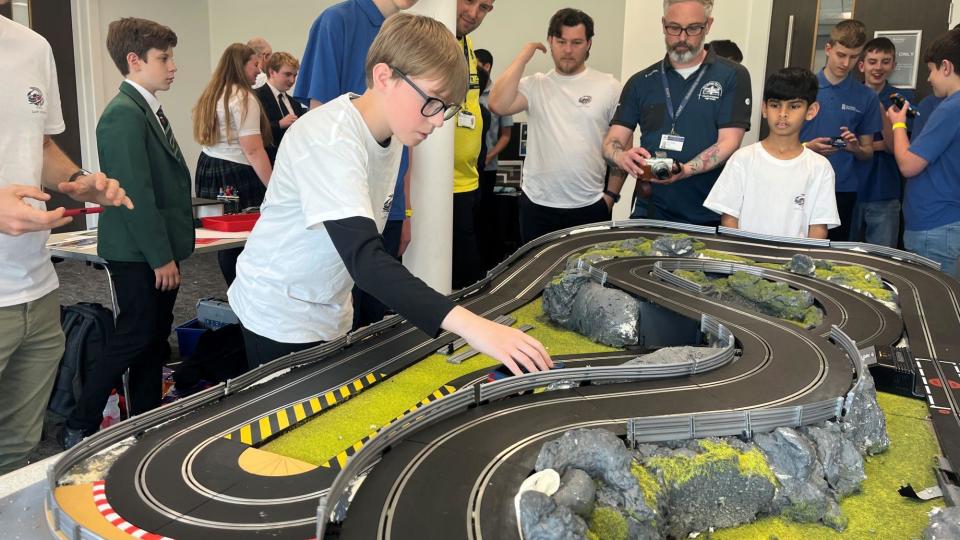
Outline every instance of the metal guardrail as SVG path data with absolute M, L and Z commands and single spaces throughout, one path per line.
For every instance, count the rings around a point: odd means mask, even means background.
M 706 273 L 711 273 L 729 275 L 739 271 L 767 279 L 777 279 L 768 269 L 760 267 L 738 263 L 705 259 L 673 259 L 657 261 L 654 266 L 655 275 L 659 276 L 668 274 L 683 280 L 671 272 L 676 270 L 699 271 Z M 659 268 L 661 270 L 659 274 L 655 271 Z M 689 280 L 683 279 L 691 284 Z
M 717 229 L 716 227 L 679 223 L 660 220 L 640 219 L 629 219 L 627 220 L 615 221 L 611 222 L 611 228 L 634 228 L 638 227 L 655 228 L 663 228 L 674 229 L 680 231 L 704 234 L 717 234 Z
M 717 233 L 726 236 L 731 236 L 761 241 L 815 247 L 831 247 L 831 241 L 824 239 L 785 237 L 774 235 L 750 232 L 739 229 L 730 228 L 721 226 L 717 228 Z
M 941 264 L 931 259 L 909 252 L 888 247 L 865 243 L 855 242 L 838 242 L 834 241 L 829 244 L 830 247 L 839 249 L 855 251 L 862 251 L 871 254 L 881 255 L 889 258 L 911 262 L 932 268 L 936 270 L 941 270 Z
M 322 538 L 328 521 L 342 521 L 346 515 L 352 486 L 357 476 L 378 461 L 383 450 L 419 430 L 441 420 L 462 412 L 479 403 L 498 399 L 563 381 L 621 382 L 683 376 L 711 370 L 730 362 L 736 354 L 734 335 L 715 318 L 705 315 L 701 318 L 701 329 L 725 344 L 718 352 L 705 358 L 679 364 L 648 366 L 641 365 L 575 368 L 526 374 L 463 388 L 412 412 L 398 421 L 383 428 L 352 456 L 331 485 L 326 496 L 322 497 L 318 506 L 317 538 Z
M 599 269 L 586 262 L 582 259 L 577 259 L 576 269 L 587 273 L 589 277 L 597 282 L 602 286 L 606 283 L 608 276 L 607 272 Z

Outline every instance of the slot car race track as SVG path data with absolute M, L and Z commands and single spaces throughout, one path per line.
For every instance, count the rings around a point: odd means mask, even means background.
M 928 401 L 943 452 L 950 463 L 960 463 L 960 430 L 953 381 L 960 380 L 956 366 L 960 324 L 957 282 L 925 265 L 853 249 L 836 249 L 814 243 L 766 242 L 689 226 L 685 231 L 710 248 L 766 262 L 783 262 L 795 253 L 871 268 L 898 291 L 901 316 L 875 301 L 831 283 L 783 272 L 763 270 L 765 277 L 811 291 L 824 311 L 824 323 L 809 331 L 780 320 L 721 303 L 651 276 L 657 262 L 671 259 L 652 257 L 614 259 L 596 266 L 608 276 L 605 283 L 693 319 L 709 314 L 734 335 L 741 354 L 735 361 L 711 371 L 675 378 L 586 386 L 491 401 L 421 429 L 391 447 L 363 482 L 338 533 L 343 538 L 517 538 L 512 499 L 520 482 L 530 474 L 541 444 L 574 427 L 604 427 L 623 434 L 626 418 L 811 404 L 846 394 L 853 380 L 850 358 L 827 338 L 834 324 L 861 347 L 894 345 L 906 327 L 912 351 L 929 379 L 943 382 L 928 386 Z M 247 473 L 236 464 L 248 446 L 235 434 L 254 424 L 264 439 L 342 400 L 336 393 L 398 372 L 456 339 L 447 333 L 434 340 L 397 318 L 380 332 L 355 341 L 341 340 L 319 361 L 312 361 L 311 352 L 297 353 L 307 364 L 235 393 L 221 386 L 208 390 L 211 402 L 175 419 L 161 418 L 113 463 L 106 478 L 106 496 L 115 513 L 145 531 L 172 538 L 313 537 L 316 531 L 317 505 L 341 470 L 337 462 L 292 476 L 270 477 Z M 534 300 L 571 257 L 598 243 L 637 237 L 654 238 L 677 231 L 655 222 L 634 221 L 562 232 L 527 245 L 478 286 L 459 293 L 459 304 L 493 319 Z M 51 488 L 67 468 L 97 450 L 119 441 L 125 431 L 110 429 L 62 457 L 51 477 Z M 291 363 L 275 361 L 278 370 Z

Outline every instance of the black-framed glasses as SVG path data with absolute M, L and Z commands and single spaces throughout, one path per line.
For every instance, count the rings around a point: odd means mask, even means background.
M 684 32 L 689 36 L 697 36 L 703 33 L 707 25 L 706 23 L 695 23 L 685 27 L 675 24 L 668 24 L 664 25 L 664 29 L 667 34 L 673 36 L 679 36 Z
M 420 111 L 423 116 L 428 118 L 434 116 L 439 113 L 443 112 L 444 121 L 452 118 L 459 112 L 461 108 L 459 104 L 450 104 L 444 103 L 440 98 L 432 97 L 427 94 L 412 81 L 400 70 L 392 66 L 388 66 L 396 72 L 398 76 L 414 89 L 425 101 Z

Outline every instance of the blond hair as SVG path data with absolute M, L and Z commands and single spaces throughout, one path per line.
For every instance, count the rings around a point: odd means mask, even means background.
M 847 19 L 836 24 L 831 31 L 828 42 L 831 46 L 838 44 L 849 49 L 856 49 L 864 46 L 867 40 L 866 29 L 863 23 L 854 19 Z
M 279 72 L 284 65 L 290 66 L 295 72 L 299 69 L 300 65 L 299 61 L 292 55 L 286 52 L 274 52 L 269 58 L 264 66 L 263 71 L 269 75 L 270 72 Z
M 714 3 L 714 0 L 664 0 L 663 4 L 663 8 L 664 14 L 668 10 L 670 6 L 680 3 L 693 1 L 699 3 L 704 7 L 707 18 L 711 17 Z
M 231 115 L 229 113 L 229 104 L 234 93 L 241 97 L 240 102 L 241 120 L 247 116 L 247 99 L 252 93 L 250 84 L 246 79 L 244 66 L 256 53 L 254 49 L 242 43 L 233 43 L 224 51 L 208 84 L 199 98 L 193 112 L 193 137 L 200 145 L 211 146 L 219 143 L 219 123 L 217 115 L 217 104 L 223 102 L 225 126 L 228 141 L 232 139 Z M 272 144 L 272 134 L 269 122 L 260 106 L 256 112 L 260 117 L 261 137 L 266 147 Z
M 368 52 L 365 67 L 367 87 L 373 87 L 372 72 L 374 65 L 383 63 L 399 70 L 410 77 L 439 81 L 438 96 L 447 103 L 460 103 L 465 99 L 468 83 L 468 69 L 463 49 L 454 36 L 442 23 L 428 17 L 406 13 L 399 13 L 388 18 L 382 26 Z

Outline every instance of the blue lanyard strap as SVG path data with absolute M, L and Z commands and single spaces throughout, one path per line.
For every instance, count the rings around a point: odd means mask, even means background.
M 678 119 L 684 110 L 695 88 L 697 88 L 702 78 L 706 71 L 706 63 L 702 64 L 698 71 L 698 75 L 689 89 L 675 113 L 673 108 L 672 97 L 666 74 L 665 62 L 661 60 L 660 70 L 663 87 L 665 93 L 667 109 L 672 123 L 671 128 L 671 134 L 675 134 L 675 126 Z

